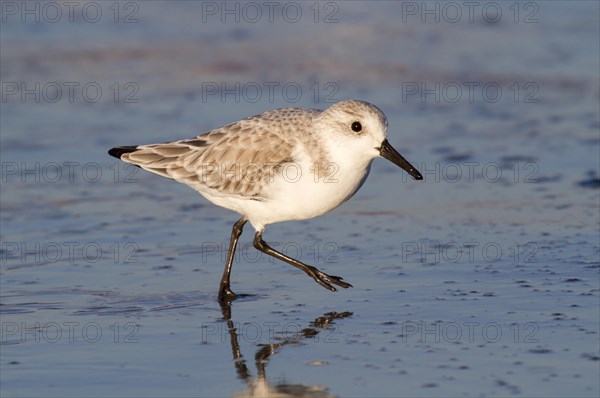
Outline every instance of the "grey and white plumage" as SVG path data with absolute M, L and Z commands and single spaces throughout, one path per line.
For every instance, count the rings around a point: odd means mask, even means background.
M 382 155 L 404 169 L 416 179 L 423 179 L 418 171 L 390 146 L 386 139 L 387 119 L 381 110 L 365 101 L 350 100 L 337 103 L 322 111 L 313 109 L 291 108 L 276 109 L 229 124 L 193 138 L 155 144 L 111 148 L 109 154 L 154 173 L 188 185 L 212 202 L 241 214 L 239 234 L 246 220 L 250 221 L 262 242 L 262 233 L 266 225 L 282 221 L 308 219 L 330 211 L 350 198 L 360 187 L 368 175 L 372 160 Z M 301 266 L 313 268 L 299 262 L 300 266 L 282 258 L 306 272 L 322 285 L 332 290 L 331 282 L 343 287 L 349 287 L 329 280 L 322 281 Z M 220 294 L 230 293 L 227 273 L 227 292 L 223 293 L 223 279 Z M 234 229 L 231 247 L 238 241 Z M 255 247 L 266 250 L 255 238 Z

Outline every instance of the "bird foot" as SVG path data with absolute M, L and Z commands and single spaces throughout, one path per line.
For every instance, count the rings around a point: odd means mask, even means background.
M 342 277 L 329 275 L 315 268 L 313 276 L 311 275 L 316 282 L 325 288 L 331 291 L 338 291 L 332 284 L 334 284 L 340 287 L 345 288 L 353 287 L 350 283 L 344 282 Z
M 236 294 L 231 290 L 229 285 L 225 285 L 227 286 L 222 286 L 219 291 L 218 298 L 220 302 L 230 302 L 238 298 L 238 295 Z

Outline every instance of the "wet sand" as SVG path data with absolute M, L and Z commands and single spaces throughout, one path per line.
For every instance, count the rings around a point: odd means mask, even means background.
M 321 4 L 317 23 L 309 3 L 296 3 L 304 12 L 297 23 L 278 15 L 271 24 L 265 11 L 259 21 L 222 19 L 200 2 L 122 4 L 116 23 L 108 3 L 96 3 L 104 13 L 96 24 L 80 16 L 51 23 L 44 14 L 39 24 L 10 14 L 0 26 L 3 93 L 0 144 L 2 169 L 0 249 L 1 326 L 0 389 L 1 396 L 264 396 L 275 392 L 311 396 L 599 396 L 599 312 L 600 98 L 597 2 L 557 2 L 521 3 L 518 16 L 502 2 L 502 17 L 495 23 L 477 11 L 471 23 L 466 13 L 455 23 L 422 19 L 394 2 Z M 252 246 L 250 229 L 243 234 L 233 272 L 233 291 L 249 295 L 222 309 L 215 300 L 234 214 L 212 205 L 189 188 L 117 162 L 105 153 L 112 146 L 160 142 L 193 136 L 235 120 L 273 108 L 291 106 L 323 108 L 345 98 L 359 98 L 377 104 L 389 118 L 389 140 L 426 178 L 418 183 L 384 160 L 375 160 L 367 183 L 350 201 L 324 217 L 269 226 L 264 238 L 285 253 L 353 283 L 354 288 L 331 294 L 291 267 L 259 253 Z M 138 22 L 123 23 L 128 15 Z

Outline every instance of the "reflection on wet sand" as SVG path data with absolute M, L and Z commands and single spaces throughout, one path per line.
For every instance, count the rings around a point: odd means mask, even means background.
M 326 386 L 311 386 L 300 384 L 283 383 L 272 385 L 268 382 L 266 374 L 266 366 L 271 356 L 277 353 L 279 349 L 287 345 L 299 345 L 303 339 L 312 338 L 319 334 L 321 330 L 325 330 L 337 319 L 343 319 L 351 316 L 352 312 L 329 312 L 317 318 L 306 327 L 290 338 L 282 338 L 277 343 L 261 345 L 255 355 L 255 364 L 258 374 L 254 379 L 247 366 L 240 349 L 236 327 L 231 317 L 231 308 L 232 302 L 223 302 L 221 306 L 223 316 L 226 321 L 231 344 L 234 363 L 238 377 L 246 383 L 249 390 L 235 394 L 236 398 L 251 397 L 275 398 L 296 397 L 327 398 L 336 397 L 330 394 Z

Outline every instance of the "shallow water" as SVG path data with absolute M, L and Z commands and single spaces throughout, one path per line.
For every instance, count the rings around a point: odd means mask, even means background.
M 317 24 L 309 3 L 294 3 L 304 12 L 297 23 L 289 22 L 292 14 L 251 22 L 240 13 L 240 22 L 209 13 L 206 3 L 122 2 L 116 24 L 109 3 L 95 3 L 104 13 L 96 24 L 80 16 L 51 23 L 43 13 L 39 24 L 8 12 L 0 25 L 3 94 L 0 143 L 2 169 L 0 251 L 1 324 L 0 391 L 1 396 L 265 396 L 285 393 L 311 396 L 596 396 L 600 393 L 599 308 L 600 103 L 598 2 L 519 2 L 518 17 L 508 3 L 485 3 L 501 6 L 502 17 L 495 23 L 478 12 L 471 23 L 466 9 L 458 23 L 448 22 L 441 3 L 439 24 L 393 2 L 322 3 Z M 215 297 L 235 214 L 211 205 L 189 188 L 114 161 L 105 153 L 111 146 L 164 141 L 192 136 L 237 119 L 269 109 L 286 106 L 322 107 L 344 98 L 360 98 L 377 104 L 389 117 L 389 139 L 426 177 L 418 183 L 384 160 L 375 160 L 369 179 L 352 200 L 324 217 L 269 226 L 264 238 L 288 254 L 353 283 L 354 288 L 332 294 L 290 267 L 256 252 L 251 245 L 251 227 L 245 228 L 233 271 L 233 290 L 248 295 L 221 309 Z M 66 91 L 54 102 L 53 83 L 66 84 L 103 91 L 96 102 L 75 89 L 72 102 Z M 22 94 L 21 83 L 30 89 L 40 83 L 39 94 Z M 233 90 L 234 94 L 213 93 L 214 84 Z M 126 15 L 139 21 L 123 24 Z M 264 90 L 254 102 L 257 86 Z M 323 23 L 328 15 L 338 22 Z

